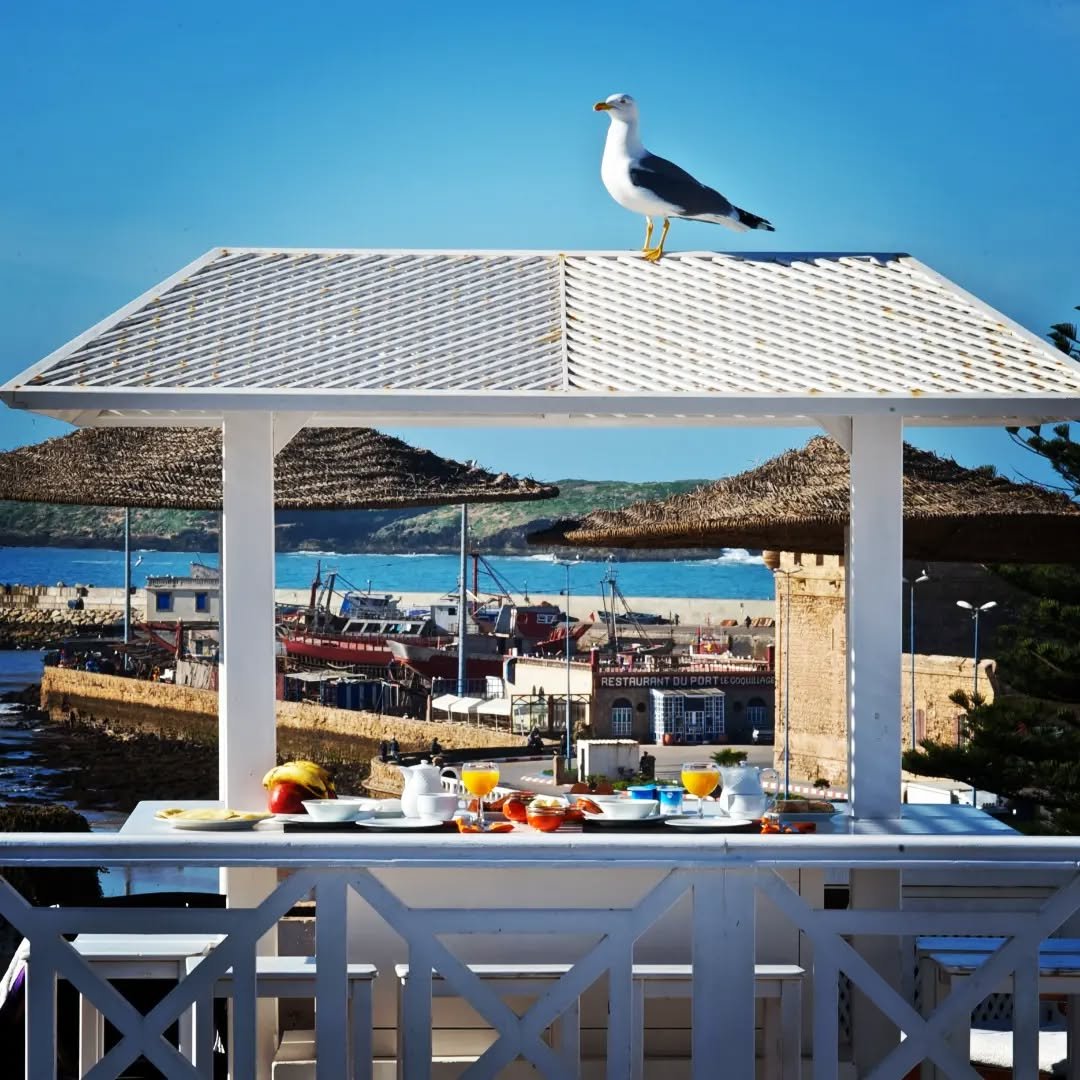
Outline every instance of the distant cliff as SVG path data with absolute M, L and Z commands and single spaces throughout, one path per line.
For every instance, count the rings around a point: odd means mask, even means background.
M 278 512 L 276 519 L 278 551 L 327 550 L 342 552 L 455 552 L 459 546 L 460 508 L 453 506 L 427 510 Z M 525 543 L 526 535 L 559 519 L 579 517 L 595 509 L 614 509 L 642 499 L 662 499 L 701 484 L 700 480 L 648 483 L 570 480 L 557 480 L 562 495 L 554 500 L 473 505 L 470 509 L 470 532 L 475 542 L 487 555 L 536 551 Z M 113 547 L 123 540 L 123 511 L 118 509 L 45 504 L 0 502 L 0 546 Z M 218 543 L 218 513 L 201 511 L 141 510 L 132 511 L 132 543 L 134 547 L 185 551 L 214 551 Z

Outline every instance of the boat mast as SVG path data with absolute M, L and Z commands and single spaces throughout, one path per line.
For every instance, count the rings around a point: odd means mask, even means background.
M 308 625 L 309 629 L 315 629 L 316 625 L 316 614 L 318 594 L 319 587 L 321 586 L 321 558 L 317 562 L 316 573 L 311 586 L 309 602 Z
M 459 580 L 458 615 L 459 620 L 458 639 L 457 697 L 466 697 L 466 652 L 467 618 L 466 604 L 467 600 L 467 563 L 468 505 L 463 503 L 461 507 L 460 569 Z

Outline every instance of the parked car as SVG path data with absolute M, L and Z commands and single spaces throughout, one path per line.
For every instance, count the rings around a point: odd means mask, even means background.
M 752 731 L 752 742 L 756 745 L 770 745 L 774 744 L 775 730 L 772 724 L 755 727 Z

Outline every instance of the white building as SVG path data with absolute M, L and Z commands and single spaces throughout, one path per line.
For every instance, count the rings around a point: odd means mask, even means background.
M 168 575 L 148 577 L 145 589 L 145 609 L 147 622 L 182 622 L 186 624 L 207 623 L 218 624 L 220 617 L 221 589 L 219 576 L 215 573 L 211 575 L 196 572 L 189 576 L 174 576 Z

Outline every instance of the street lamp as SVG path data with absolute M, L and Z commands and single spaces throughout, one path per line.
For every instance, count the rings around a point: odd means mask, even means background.
M 572 566 L 581 560 L 571 560 L 567 561 L 557 560 L 558 564 L 564 566 L 566 571 L 566 586 L 564 590 L 560 590 L 560 594 L 566 596 L 565 625 L 565 634 L 566 648 L 565 652 L 566 672 L 565 735 L 565 757 L 567 768 L 570 767 L 572 752 L 571 693 L 571 648 L 572 642 L 570 630 L 570 597 L 571 593 L 570 572 Z
M 919 576 L 913 580 L 903 577 L 903 582 L 909 586 L 909 642 L 910 664 L 911 718 L 910 724 L 911 734 L 911 749 L 916 750 L 916 707 L 915 688 L 916 684 L 915 661 L 915 586 L 931 579 L 924 568 Z
M 791 798 L 790 775 L 790 738 L 789 729 L 790 707 L 790 637 L 791 589 L 791 578 L 798 570 L 783 570 L 779 566 L 774 569 L 774 574 L 783 574 L 787 579 L 784 625 L 783 669 L 784 678 L 783 743 L 784 777 L 784 798 Z
M 957 606 L 970 612 L 974 625 L 974 675 L 973 698 L 978 696 L 978 640 L 979 614 L 997 606 L 995 601 L 989 601 L 979 606 L 975 606 L 965 601 L 956 601 Z

